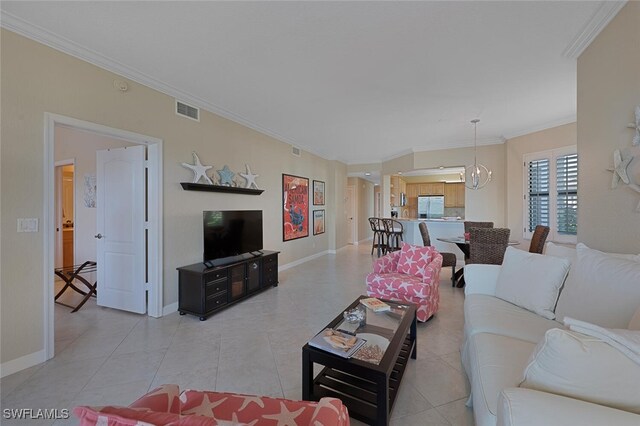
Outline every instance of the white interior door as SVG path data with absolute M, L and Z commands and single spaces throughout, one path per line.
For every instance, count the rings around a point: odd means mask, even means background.
M 97 305 L 139 313 L 146 313 L 146 292 L 145 211 L 145 146 L 139 145 L 130 147 L 97 151 L 96 192 L 97 196 Z
M 348 234 L 348 243 L 355 244 L 356 238 L 355 226 L 357 222 L 355 219 L 355 195 L 354 186 L 348 185 L 346 192 L 346 206 L 347 210 L 346 214 L 347 218 Z

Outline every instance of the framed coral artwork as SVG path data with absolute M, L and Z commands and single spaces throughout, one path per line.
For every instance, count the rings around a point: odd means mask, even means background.
M 304 177 L 282 174 L 282 194 L 283 198 L 282 213 L 283 241 L 288 241 L 309 236 L 309 179 Z
M 325 233 L 325 210 L 313 210 L 313 235 L 317 235 Z
M 325 181 L 313 180 L 313 205 L 325 205 Z

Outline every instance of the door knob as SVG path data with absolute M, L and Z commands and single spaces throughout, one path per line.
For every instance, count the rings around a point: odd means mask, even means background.
M 95 239 L 102 239 L 103 237 L 104 236 L 100 233 L 99 233 L 93 237 L 97 238 Z

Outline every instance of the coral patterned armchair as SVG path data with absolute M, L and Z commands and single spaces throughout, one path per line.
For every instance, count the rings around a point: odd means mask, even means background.
M 439 304 L 439 277 L 442 264 L 442 257 L 433 246 L 422 247 L 403 243 L 400 251 L 392 252 L 374 261 L 374 271 L 366 276 L 367 294 L 372 297 L 409 302 L 418 305 L 417 314 L 417 319 L 422 322 L 426 321 L 437 312 Z

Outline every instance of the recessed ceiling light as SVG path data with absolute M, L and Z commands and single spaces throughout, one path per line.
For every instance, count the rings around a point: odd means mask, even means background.
M 400 171 L 398 171 L 398 175 L 402 175 L 402 172 Z
M 439 169 L 442 170 L 444 169 L 444 166 L 439 166 Z
M 366 176 L 371 176 L 371 173 L 370 172 L 366 172 L 365 175 Z

